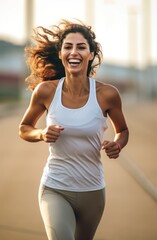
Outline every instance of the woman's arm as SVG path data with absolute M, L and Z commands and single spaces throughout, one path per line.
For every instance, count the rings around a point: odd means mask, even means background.
M 108 107 L 107 111 L 108 115 L 109 116 L 113 126 L 115 132 L 115 136 L 113 141 L 109 141 L 105 140 L 102 145 L 102 149 L 104 149 L 109 158 L 116 158 L 118 157 L 121 150 L 127 144 L 129 136 L 129 132 L 124 116 L 122 109 L 122 105 L 121 100 L 119 93 L 115 88 L 110 86 L 108 90 L 108 97 L 107 101 L 108 103 Z
M 46 108 L 44 104 L 43 97 L 44 96 L 43 87 L 41 86 L 39 87 L 38 87 L 33 91 L 30 103 L 27 109 L 19 126 L 19 136 L 25 140 L 28 141 L 32 142 L 36 142 L 41 141 L 41 133 L 42 129 L 39 129 L 35 128 L 35 126 L 37 122 L 44 112 L 45 112 Z
M 40 141 L 51 142 L 55 142 L 58 138 L 60 134 L 60 133 L 63 129 L 64 128 L 57 125 L 50 126 L 44 129 L 39 129 L 35 127 L 36 124 L 39 119 L 48 108 L 49 105 L 52 100 L 52 97 L 54 93 L 56 88 L 56 84 L 48 83 L 44 82 L 44 83 L 38 85 L 34 91 L 32 95 L 30 103 L 28 108 L 20 124 L 19 129 L 19 136 L 23 139 L 30 142 L 36 142 Z

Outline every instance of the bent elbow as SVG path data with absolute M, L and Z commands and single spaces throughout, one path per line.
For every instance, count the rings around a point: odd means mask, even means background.
M 25 139 L 24 136 L 24 131 L 25 133 L 24 127 L 21 123 L 19 126 L 19 130 L 18 134 L 20 138 Z

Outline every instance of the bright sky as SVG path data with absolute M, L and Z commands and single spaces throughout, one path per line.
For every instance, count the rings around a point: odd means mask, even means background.
M 16 40 L 23 40 L 24 34 L 24 0 L 0 0 L 0 24 L 0 37 L 8 38 L 8 40 L 11 40 L 12 38 Z
M 117 27 L 122 18 L 119 18 L 119 15 L 115 15 L 115 18 L 112 18 L 113 15 L 110 11 L 110 7 L 103 9 L 104 4 L 104 0 L 96 0 L 92 10 L 92 1 L 94 4 L 94 0 L 81 0 L 77 1 L 73 0 L 4 0 L 0 0 L 0 6 L 1 10 L 0 19 L 1 24 L 0 27 L 0 37 L 7 37 L 7 40 L 9 40 L 20 43 L 21 42 L 25 42 L 26 38 L 26 28 L 25 24 L 26 22 L 25 5 L 26 1 L 34 1 L 34 20 L 33 27 L 41 25 L 47 27 L 51 25 L 56 23 L 59 19 L 64 18 L 70 19 L 77 18 L 88 24 L 94 24 L 94 15 L 92 18 L 92 13 L 96 14 L 95 15 L 96 23 L 97 27 L 96 31 L 98 42 L 99 40 L 103 46 L 103 41 L 104 43 L 106 48 L 105 51 L 105 55 L 112 55 L 115 51 L 116 46 L 113 42 L 114 49 L 113 47 L 110 48 L 106 47 L 109 44 L 111 44 L 111 41 L 115 40 L 115 35 L 117 35 L 118 28 Z M 127 46 L 126 31 L 119 35 L 121 39 L 125 40 L 125 45 L 123 44 L 124 51 L 123 52 L 124 58 L 125 60 L 127 52 L 126 50 Z M 112 30 L 110 27 L 109 29 L 110 23 L 105 21 L 105 17 L 109 18 L 109 14 L 112 27 Z M 90 17 L 90 22 L 86 22 L 88 17 Z M 120 9 L 119 14 L 123 14 Z M 120 47 L 116 50 L 121 51 Z M 5 13 L 5 18 L 3 14 L 3 13 Z M 93 26 L 95 31 L 95 26 Z M 110 0 L 111 4 L 112 0 Z M 125 22 L 124 20 L 122 24 Z M 117 0 L 120 1 L 124 0 Z M 89 4 L 85 3 L 88 2 Z
M 40 25 L 47 26 L 47 27 L 53 24 L 58 20 L 62 18 L 78 18 L 84 21 L 85 15 L 84 0 L 74 1 L 76 0 L 0 0 L 0 11 L 1 9 L 0 18 L 0 38 L 6 38 L 9 40 L 20 42 L 25 41 L 26 34 L 25 21 L 26 21 L 25 16 L 25 1 L 34 1 L 34 26 Z
M 26 16 L 25 5 L 26 1 L 34 2 L 34 17 L 33 28 L 40 25 L 48 27 L 55 23 L 62 18 L 72 19 L 77 18 L 88 24 L 92 25 L 97 35 L 97 39 L 101 44 L 103 48 L 104 58 L 111 62 L 125 63 L 129 61 L 133 52 L 135 61 L 142 61 L 143 56 L 142 52 L 145 48 L 142 38 L 144 39 L 142 31 L 146 25 L 142 25 L 141 4 L 143 0 L 67 0 L 0 0 L 0 38 L 3 39 L 13 41 L 17 43 L 24 43 L 26 40 Z M 157 33 L 156 23 L 157 5 L 157 0 L 151 0 L 152 5 L 151 30 L 152 35 L 151 42 L 151 53 L 153 58 L 157 59 L 157 49 L 156 45 Z M 128 5 L 133 9 L 135 15 L 129 15 Z M 130 25 L 130 21 L 135 21 L 136 24 Z M 96 2 L 91 9 L 92 3 Z M 129 34 L 133 34 L 131 39 Z M 88 17 L 91 18 L 87 21 Z

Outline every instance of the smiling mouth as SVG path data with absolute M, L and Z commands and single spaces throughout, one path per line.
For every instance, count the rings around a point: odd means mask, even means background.
M 77 59 L 69 59 L 68 62 L 70 65 L 76 65 L 80 64 L 81 61 Z

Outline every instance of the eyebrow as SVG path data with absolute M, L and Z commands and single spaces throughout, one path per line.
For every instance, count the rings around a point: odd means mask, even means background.
M 74 45 L 73 44 L 69 42 L 65 42 L 64 44 L 70 45 Z M 82 42 L 84 43 L 77 43 L 77 45 L 86 45 L 86 43 Z

